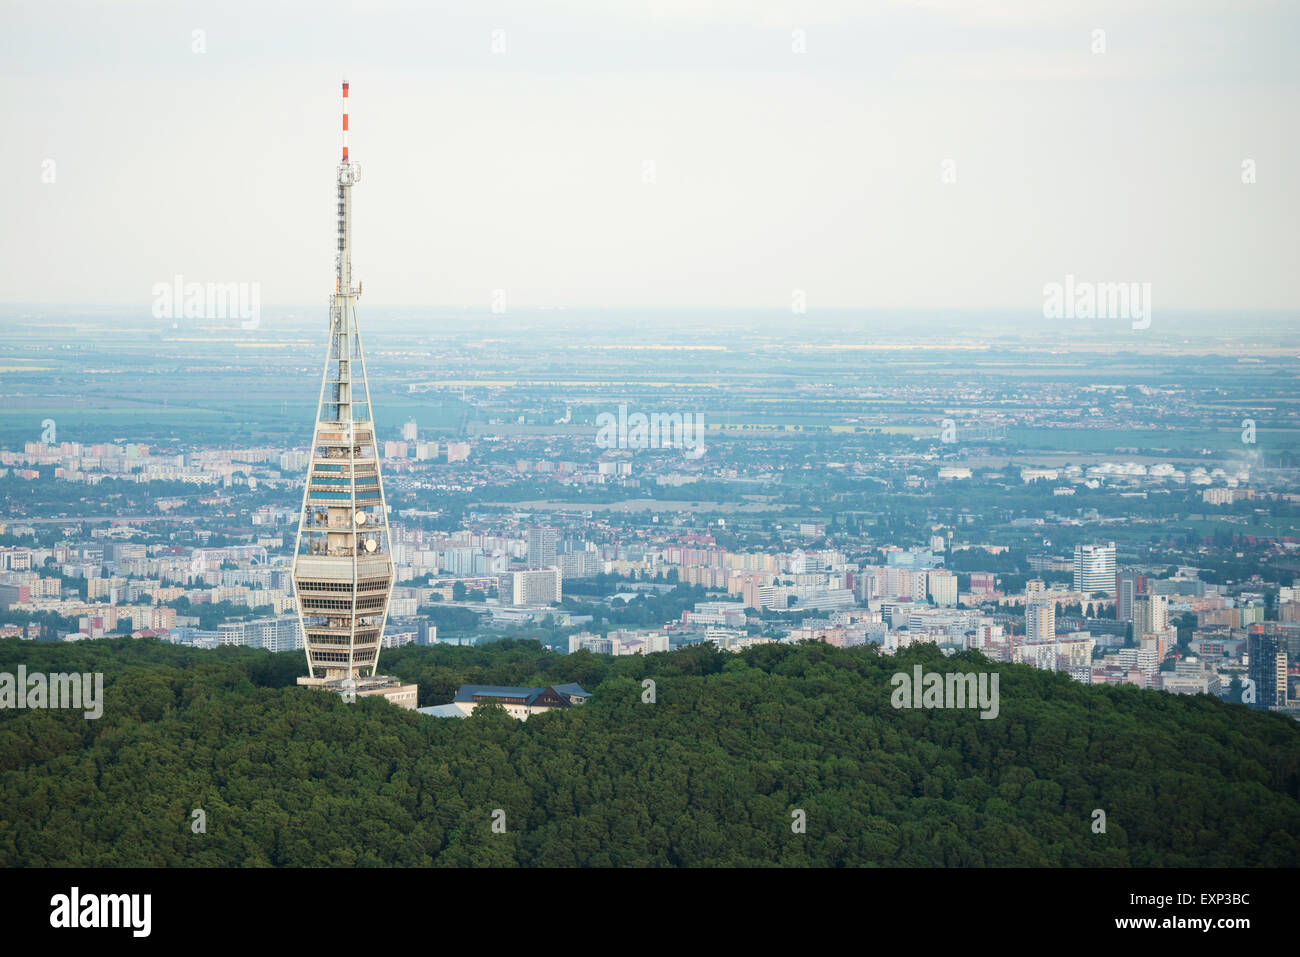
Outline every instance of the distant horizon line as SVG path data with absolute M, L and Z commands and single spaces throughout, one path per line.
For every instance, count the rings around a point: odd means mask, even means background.
M 821 313 L 859 312 L 946 313 L 1007 313 L 1023 317 L 1030 316 L 1049 322 L 1107 322 L 1107 319 L 1061 320 L 1042 316 L 1042 306 L 902 306 L 880 305 L 821 305 L 807 308 L 803 313 L 792 313 L 788 306 L 760 305 L 659 305 L 605 304 L 562 306 L 512 303 L 505 312 L 494 312 L 489 304 L 382 302 L 364 302 L 364 306 L 371 309 L 429 309 L 480 312 L 489 317 L 506 317 L 515 312 L 583 312 L 600 310 L 677 312 L 686 311 L 756 311 L 781 315 L 806 317 Z M 151 304 L 147 299 L 136 302 L 0 300 L 0 309 L 41 308 L 113 309 L 117 310 L 139 308 L 147 311 Z M 1300 304 L 1292 306 L 1190 306 L 1165 305 L 1160 308 L 1167 313 L 1192 314 L 1216 314 L 1228 312 L 1245 312 L 1270 315 L 1300 312 Z M 262 309 L 289 310 L 329 309 L 326 301 L 275 304 L 263 302 Z

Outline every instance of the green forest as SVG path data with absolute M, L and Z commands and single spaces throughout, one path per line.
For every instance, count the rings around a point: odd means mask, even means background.
M 576 681 L 595 695 L 587 704 L 519 722 L 485 705 L 465 720 L 430 718 L 372 698 L 353 702 L 293 685 L 305 669 L 303 656 L 231 648 L 209 651 L 129 639 L 56 644 L 0 639 L 0 672 L 103 672 L 104 716 L 87 721 L 80 710 L 0 710 L 0 865 L 9 866 L 1192 866 L 1293 866 L 1300 856 L 1300 728 L 1291 719 L 1213 700 L 1119 687 L 1085 687 L 1061 675 L 919 645 L 897 656 L 817 644 L 759 646 L 734 655 L 699 646 L 643 658 L 553 654 L 533 642 L 508 640 L 481 647 L 407 647 L 382 653 L 380 670 L 420 684 L 420 705 L 448 702 L 461 683 L 540 685 Z M 918 664 L 927 671 L 998 672 L 1000 715 L 983 721 L 977 709 L 894 710 L 890 677 Z M 1097 809 L 1105 811 L 1105 833 L 1093 830 Z

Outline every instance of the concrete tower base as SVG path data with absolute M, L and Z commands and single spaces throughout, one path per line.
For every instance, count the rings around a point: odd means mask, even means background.
M 297 680 L 297 685 L 317 689 L 337 694 L 347 701 L 353 701 L 356 697 L 381 696 L 396 705 L 408 710 L 415 710 L 417 705 L 418 684 L 402 684 L 399 678 L 388 676 L 358 677 L 354 679 L 300 676 Z

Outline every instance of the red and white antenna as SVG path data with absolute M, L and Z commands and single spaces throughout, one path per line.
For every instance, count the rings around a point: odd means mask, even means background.
M 349 159 L 348 140 L 349 118 L 348 110 L 349 84 L 345 80 L 342 84 L 342 97 L 343 101 L 342 122 L 342 164 L 349 164 Z

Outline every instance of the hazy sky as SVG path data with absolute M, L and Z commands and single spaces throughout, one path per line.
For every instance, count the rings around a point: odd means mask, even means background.
M 786 306 L 801 288 L 809 307 L 1038 307 L 1044 283 L 1078 280 L 1151 282 L 1154 308 L 1297 308 L 1300 258 L 1300 3 L 1230 0 L 834 2 L 753 0 L 382 2 L 0 2 L 0 69 L 4 78 L 0 302 L 149 304 L 158 281 L 260 282 L 263 305 L 322 304 L 332 289 L 340 79 L 352 82 L 352 152 L 364 174 L 354 193 L 356 269 L 370 303 L 488 306 L 495 288 L 514 306 Z M 1256 183 L 1242 183 L 1242 161 L 1254 160 Z

